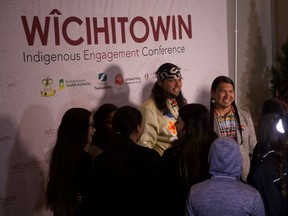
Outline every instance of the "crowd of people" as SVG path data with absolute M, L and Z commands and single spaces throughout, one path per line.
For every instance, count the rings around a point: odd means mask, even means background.
M 56 143 L 51 153 L 50 167 L 46 192 L 47 206 L 55 216 L 110 216 L 114 215 L 137 216 L 156 216 L 228 215 L 283 216 L 288 214 L 288 105 L 276 99 L 267 99 L 261 108 L 256 132 L 250 113 L 238 108 L 235 103 L 235 87 L 232 79 L 226 76 L 216 77 L 211 86 L 210 108 L 198 103 L 188 103 L 182 93 L 182 81 L 181 68 L 171 63 L 165 63 L 156 70 L 157 79 L 148 99 L 139 107 L 126 106 L 118 107 L 112 103 L 102 104 L 94 113 L 82 108 L 72 108 L 66 111 L 59 126 Z

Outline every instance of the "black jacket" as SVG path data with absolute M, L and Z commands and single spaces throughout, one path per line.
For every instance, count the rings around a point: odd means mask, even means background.
M 264 157 L 260 160 L 255 160 L 250 170 L 248 177 L 247 182 L 254 187 L 259 191 L 262 197 L 266 212 L 266 216 L 288 216 L 288 196 L 285 200 L 281 194 L 281 187 L 279 179 L 279 175 L 276 168 L 275 161 L 274 152 L 270 152 Z M 288 160 L 284 164 L 283 168 L 286 173 L 285 181 L 288 183 Z
M 119 215 L 131 216 L 148 215 L 156 215 L 156 208 L 158 204 L 157 199 L 157 190 L 159 186 L 159 181 L 160 155 L 154 150 L 144 147 L 138 145 L 127 139 L 127 142 L 105 151 L 95 158 L 95 189 L 95 215 L 99 216 L 108 215 L 106 216 Z

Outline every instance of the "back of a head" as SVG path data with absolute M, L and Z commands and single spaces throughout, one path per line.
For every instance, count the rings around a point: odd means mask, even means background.
M 66 147 L 62 145 L 66 145 L 67 148 L 71 148 L 75 144 L 74 148 L 75 147 L 80 147 L 77 145 L 82 144 L 81 148 L 82 147 L 87 144 L 88 133 L 89 123 L 89 118 L 91 114 L 90 111 L 87 110 L 83 108 L 72 108 L 68 110 L 67 110 L 63 116 L 61 123 L 58 130 L 57 143 L 57 145 L 61 145 L 63 146 L 61 147 Z
M 179 165 L 181 177 L 183 181 L 188 192 L 191 186 L 192 185 L 208 178 L 209 177 L 208 170 L 208 165 L 207 158 L 211 142 L 217 137 L 213 130 L 210 120 L 210 115 L 208 109 L 204 105 L 195 103 L 190 103 L 179 109 L 179 115 L 184 123 L 184 135 L 173 143 L 181 149 Z
M 107 103 L 102 105 L 96 110 L 96 111 L 93 116 L 94 124 L 94 128 L 95 126 L 96 131 L 99 130 L 103 130 L 103 127 L 104 129 L 107 122 L 107 119 L 109 115 L 110 114 L 118 109 L 117 108 L 114 104 Z
M 70 126 L 72 127 L 76 127 L 80 125 L 78 124 L 86 124 L 85 119 L 86 121 L 87 117 L 89 118 L 91 113 L 87 110 L 83 108 L 69 108 L 64 114 L 62 118 L 61 125 L 65 125 L 66 127 Z
M 120 107 L 115 113 L 113 117 L 112 125 L 113 127 L 113 131 L 123 136 L 127 137 L 136 129 L 138 125 L 141 125 L 142 120 L 142 116 L 140 111 L 137 109 L 133 107 L 129 106 L 122 106 L 124 107 Z
M 208 110 L 204 105 L 195 103 L 190 103 L 192 104 L 188 104 L 183 107 L 179 109 L 179 115 L 184 122 L 185 126 L 185 130 L 186 134 L 196 133 L 194 134 L 200 136 L 204 134 L 205 134 L 211 130 L 212 130 L 212 126 L 210 120 L 210 114 Z
M 261 144 L 261 149 L 264 154 L 266 150 L 267 151 L 277 148 L 279 145 L 279 143 L 283 143 L 286 138 L 287 130 L 285 130 L 285 127 L 287 127 L 288 119 L 288 105 L 284 102 L 280 100 L 273 98 L 266 100 L 262 105 L 261 109 L 261 113 L 259 121 L 258 132 L 259 140 Z M 285 135 L 281 133 L 276 126 L 279 122 L 280 121 L 281 121 L 283 128 L 283 133 L 285 132 Z M 272 146 L 275 145 L 277 146 Z
M 280 100 L 272 98 L 267 100 L 262 104 L 260 116 L 263 116 L 269 114 L 277 114 L 281 115 L 288 111 L 288 107 L 287 104 L 286 104 Z
M 263 116 L 262 116 L 259 122 L 258 128 L 259 148 L 261 154 L 263 155 L 267 153 L 268 151 L 273 150 L 278 150 L 282 145 L 286 145 L 286 138 L 287 140 L 285 133 L 279 132 L 278 128 L 277 130 L 277 125 L 281 119 L 281 124 L 282 122 L 285 129 L 286 125 L 286 114 L 278 115 L 280 114 L 267 114 Z
M 58 130 L 57 141 L 52 153 L 49 169 L 49 180 L 47 184 L 46 196 L 47 200 L 47 206 L 53 210 L 55 215 L 64 215 L 72 211 L 75 207 L 76 202 L 75 189 L 75 170 L 78 166 L 78 163 L 80 156 L 84 151 L 84 147 L 87 143 L 88 137 L 89 119 L 91 114 L 88 110 L 81 108 L 71 108 L 64 114 Z
M 212 176 L 222 176 L 240 178 L 242 165 L 242 156 L 240 151 L 239 144 L 234 140 L 230 138 L 226 137 L 218 137 L 211 145 L 208 160 L 210 165 L 209 172 Z

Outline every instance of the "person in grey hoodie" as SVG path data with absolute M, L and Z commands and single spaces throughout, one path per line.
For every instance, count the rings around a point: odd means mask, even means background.
M 264 216 L 265 212 L 263 202 L 259 193 L 256 189 L 240 181 L 242 158 L 239 147 L 236 141 L 227 137 L 219 137 L 211 145 L 208 157 L 209 165 L 210 163 L 209 173 L 211 174 L 211 178 L 205 181 L 199 183 L 192 186 L 187 199 L 186 212 L 186 216 L 203 215 L 201 216 L 219 215 L 223 216 L 227 215 L 231 216 L 235 215 L 240 216 L 248 215 L 257 216 Z

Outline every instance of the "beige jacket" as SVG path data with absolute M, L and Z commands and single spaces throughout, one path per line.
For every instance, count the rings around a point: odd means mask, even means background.
M 242 178 L 245 182 L 246 181 L 250 168 L 250 163 L 254 148 L 257 142 L 255 132 L 254 126 L 250 113 L 243 111 L 238 109 L 241 124 L 243 141 L 241 144 L 241 136 L 239 130 L 237 130 L 237 140 L 240 146 L 240 150 L 242 155 Z M 215 132 L 219 135 L 220 134 L 220 130 L 219 126 L 216 122 L 217 120 L 215 116 L 214 118 L 214 128 Z
M 163 152 L 169 147 L 170 147 L 172 142 L 177 138 L 177 133 L 174 124 L 176 121 L 178 114 L 178 105 L 172 108 L 169 100 L 167 100 L 168 108 L 169 106 L 172 115 L 170 116 L 164 115 L 158 110 L 154 101 L 151 97 L 144 102 L 140 108 L 143 117 L 143 121 L 145 124 L 145 128 L 143 134 L 138 143 L 139 145 L 154 149 L 162 156 Z

